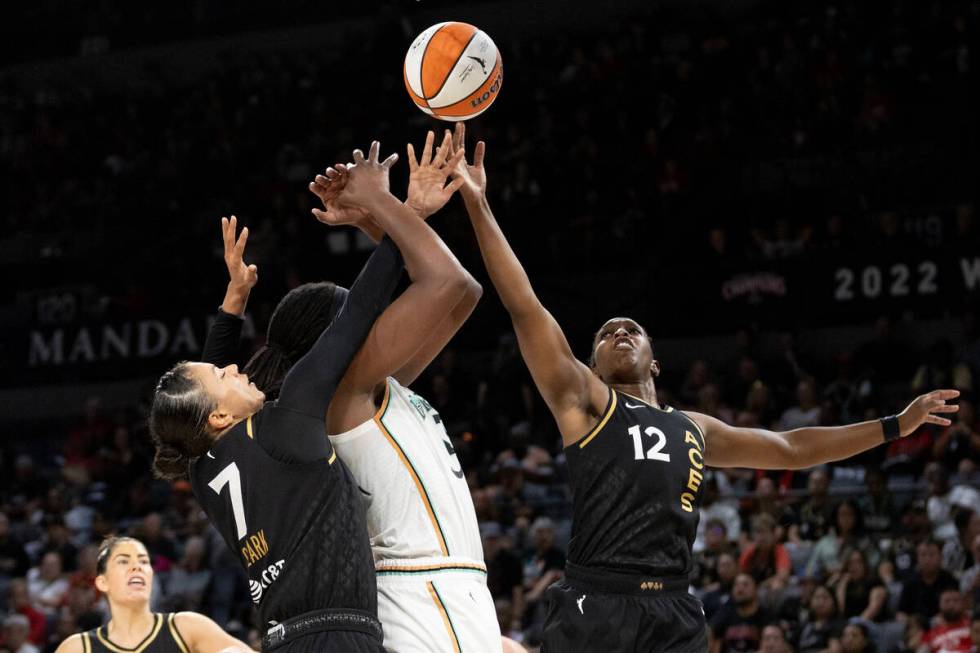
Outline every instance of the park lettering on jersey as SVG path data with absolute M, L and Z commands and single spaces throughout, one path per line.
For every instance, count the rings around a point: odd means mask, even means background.
M 246 567 L 250 567 L 269 553 L 269 547 L 265 536 L 264 529 L 260 529 L 259 531 L 244 538 L 244 544 L 241 548 L 242 557 Z

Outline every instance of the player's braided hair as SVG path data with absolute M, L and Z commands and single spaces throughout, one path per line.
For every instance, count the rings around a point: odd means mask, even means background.
M 214 409 L 214 403 L 201 384 L 190 375 L 186 362 L 180 362 L 162 376 L 158 383 L 154 396 L 149 419 L 149 427 L 156 451 L 153 463 L 153 470 L 157 477 L 169 480 L 187 478 L 189 463 L 206 452 L 213 444 L 208 428 L 208 417 Z
M 330 324 L 346 297 L 346 289 L 329 282 L 315 282 L 301 285 L 287 293 L 278 304 L 270 319 L 267 330 L 266 344 L 256 352 L 244 367 L 244 371 L 269 400 L 277 398 L 282 383 L 288 370 L 306 353 L 310 350 L 321 334 Z

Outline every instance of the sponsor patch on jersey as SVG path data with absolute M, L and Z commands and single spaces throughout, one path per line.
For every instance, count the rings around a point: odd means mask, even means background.
M 250 579 L 249 583 L 251 596 L 254 604 L 258 605 L 260 602 L 265 590 L 276 581 L 279 576 L 284 565 L 284 559 L 279 561 L 267 567 L 263 572 L 258 581 Z

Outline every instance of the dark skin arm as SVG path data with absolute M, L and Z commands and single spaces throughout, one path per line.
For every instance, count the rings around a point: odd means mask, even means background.
M 609 390 L 590 369 L 575 357 L 560 326 L 538 299 L 527 275 L 495 219 L 486 198 L 486 175 L 483 164 L 485 144 L 481 141 L 476 147 L 471 166 L 462 159 L 456 169 L 455 176 L 466 180 L 460 190 L 477 239 L 484 262 L 493 285 L 511 318 L 522 355 L 537 387 L 556 420 L 566 446 L 578 440 L 594 426 L 608 400 Z M 465 128 L 462 123 L 457 123 L 456 152 L 464 152 Z
M 439 324 L 464 298 L 475 283 L 436 234 L 410 208 L 396 199 L 385 188 L 387 172 L 370 163 L 377 160 L 377 144 L 372 144 L 372 157 L 366 161 L 360 151 L 355 151 L 355 165 L 347 169 L 349 178 L 338 199 L 343 204 L 360 208 L 372 215 L 399 247 L 412 283 L 378 318 L 344 376 L 330 405 L 327 422 L 328 430 L 333 433 L 343 432 L 371 418 L 375 410 L 375 398 L 384 387 L 385 379 L 398 371 L 417 354 Z M 449 166 L 445 157 L 442 163 Z
M 439 149 L 433 152 L 435 134 L 429 130 L 420 156 L 417 160 L 412 144 L 406 145 L 410 172 L 407 198 L 405 202 L 423 221 L 444 206 L 463 182 L 458 179 L 446 186 L 446 179 L 453 169 L 449 157 L 452 148 L 448 133 Z M 392 376 L 403 385 L 410 385 L 442 350 L 470 315 L 482 295 L 482 287 L 471 277 L 463 298 L 446 314 L 431 316 L 439 322 L 432 325 L 427 338 L 410 358 Z M 348 171 L 345 165 L 326 170 L 325 175 L 319 175 L 310 188 L 322 200 L 327 211 L 315 211 L 318 219 L 332 225 L 345 224 L 357 225 L 373 239 L 378 240 L 385 232 L 372 214 L 362 207 L 341 204 L 339 194 L 346 183 Z
M 876 420 L 838 427 L 812 427 L 783 432 L 733 427 L 710 416 L 697 413 L 687 413 L 698 425 L 706 439 L 705 464 L 715 467 L 751 467 L 763 469 L 803 469 L 828 462 L 845 459 L 881 444 L 883 440 L 881 424 Z M 898 417 L 901 436 L 905 438 L 924 424 L 950 425 L 950 420 L 940 415 L 955 413 L 959 406 L 944 403 L 959 396 L 958 390 L 937 390 L 920 396 L 911 402 Z

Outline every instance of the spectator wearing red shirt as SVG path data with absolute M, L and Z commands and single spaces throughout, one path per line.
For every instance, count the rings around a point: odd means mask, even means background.
M 12 612 L 25 616 L 29 622 L 29 630 L 28 639 L 32 644 L 40 645 L 44 642 L 46 622 L 44 614 L 33 607 L 31 603 L 26 580 L 22 578 L 18 578 L 11 581 L 9 592 L 9 599 L 8 604 Z
M 970 622 L 965 612 L 962 594 L 958 589 L 945 589 L 940 596 L 940 614 L 936 624 L 923 636 L 923 644 L 928 647 L 929 653 L 969 653 L 972 647 Z
M 759 583 L 773 590 L 778 590 L 786 587 L 791 571 L 791 563 L 790 558 L 784 547 L 776 541 L 776 522 L 771 515 L 763 513 L 755 516 L 752 520 L 752 543 L 748 545 L 741 555 L 739 562 L 741 570 L 750 575 Z

